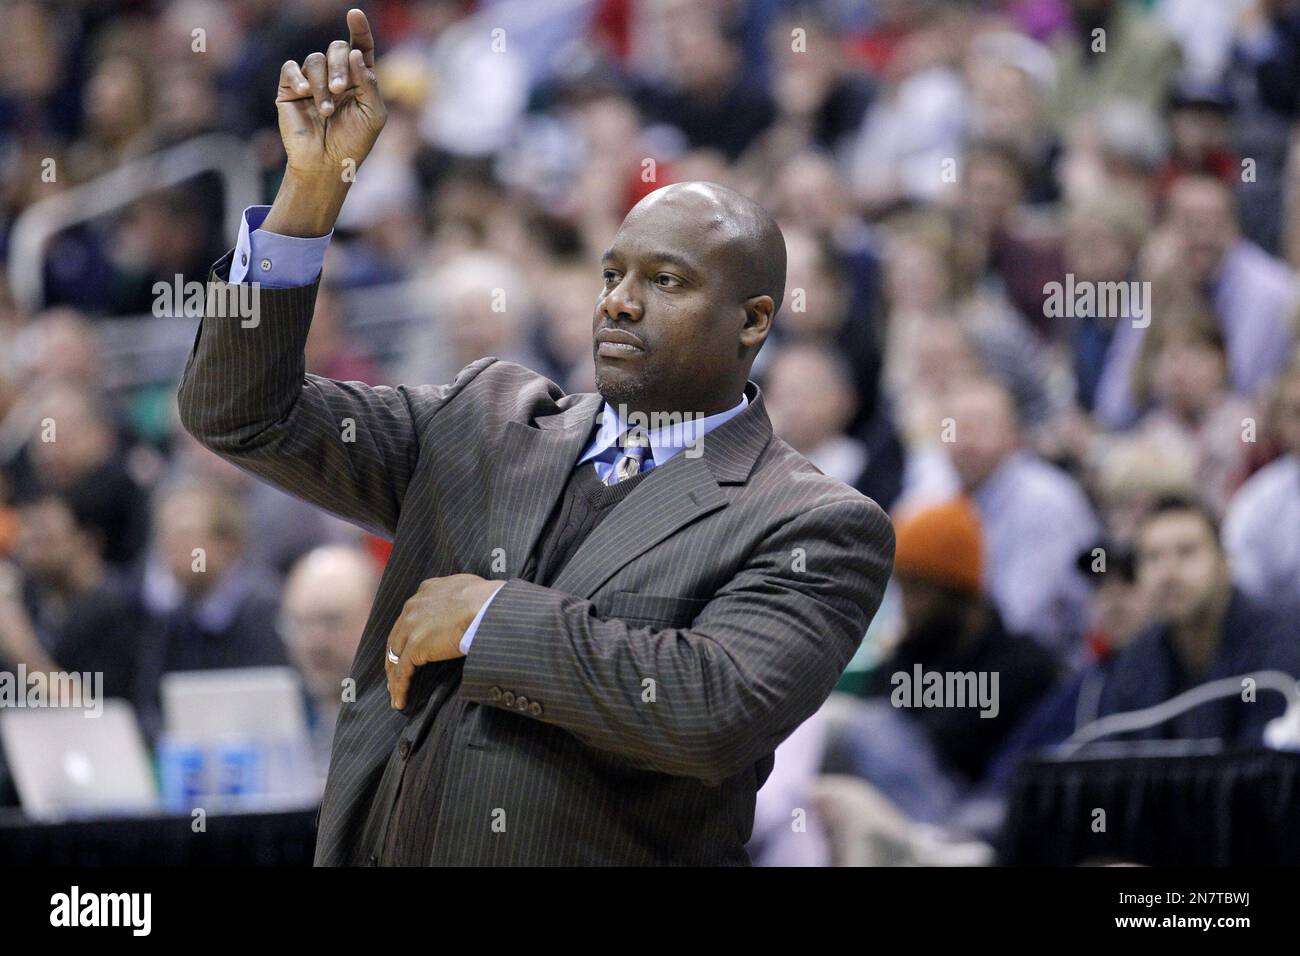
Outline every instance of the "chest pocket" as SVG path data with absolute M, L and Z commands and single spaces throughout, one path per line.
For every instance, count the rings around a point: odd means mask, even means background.
M 628 591 L 619 591 L 612 595 L 608 602 L 608 610 L 604 617 L 621 620 L 628 624 L 637 626 L 652 625 L 663 627 L 688 627 L 708 603 L 707 599 L 654 595 Z

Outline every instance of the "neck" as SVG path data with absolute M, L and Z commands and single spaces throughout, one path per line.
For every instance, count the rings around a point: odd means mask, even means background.
M 1191 615 L 1189 619 L 1170 627 L 1170 636 L 1175 650 L 1187 670 L 1193 675 L 1199 675 L 1205 671 L 1218 645 L 1231 594 L 1231 586 L 1225 578 L 1220 581 L 1207 601 L 1197 614 Z

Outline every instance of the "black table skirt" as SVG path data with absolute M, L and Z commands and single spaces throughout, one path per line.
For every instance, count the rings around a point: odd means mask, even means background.
M 316 812 L 314 808 L 272 812 L 207 815 L 205 833 L 194 833 L 190 816 L 125 817 L 36 824 L 23 817 L 19 811 L 8 811 L 0 817 L 0 865 L 115 866 L 186 866 L 197 865 L 310 866 L 314 855 Z
M 1195 756 L 1163 756 L 1078 759 L 1066 761 L 1034 760 L 1022 765 L 1012 783 L 999 853 L 1001 863 L 1057 866 L 1122 861 L 1158 866 L 1300 865 L 1300 754 L 1259 749 Z M 1105 832 L 1094 832 L 1095 809 L 1105 810 Z

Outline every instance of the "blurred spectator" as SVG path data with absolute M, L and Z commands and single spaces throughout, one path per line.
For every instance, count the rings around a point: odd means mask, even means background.
M 432 302 L 426 307 L 429 320 L 414 329 L 403 351 L 406 355 L 395 376 L 396 383 L 414 385 L 451 381 L 460 369 L 481 356 L 492 355 L 534 368 L 538 363 L 522 332 L 531 315 L 531 296 L 523 277 L 511 263 L 493 253 L 473 252 L 450 259 L 426 280 Z
M 1016 732 L 997 759 L 992 774 L 997 785 L 1005 785 L 1019 760 L 1031 751 L 1061 742 L 1098 718 L 1156 706 L 1192 688 L 1219 678 L 1242 677 L 1254 671 L 1273 669 L 1300 677 L 1300 648 L 1288 626 L 1288 617 L 1255 602 L 1233 586 L 1212 513 L 1192 498 L 1172 496 L 1157 501 L 1139 524 L 1136 565 L 1142 603 L 1148 608 L 1152 619 L 1136 636 L 1055 691 Z M 1150 728 L 1107 739 L 1180 740 L 1212 740 L 1235 746 L 1259 745 L 1265 725 L 1283 712 L 1282 702 L 1269 692 L 1250 699 L 1243 691 L 1240 695 L 1204 702 Z M 1127 629 L 1137 605 L 1119 613 Z
M 360 381 L 370 384 L 379 384 L 379 370 L 366 352 L 350 340 L 345 332 L 337 289 L 332 283 L 322 282 L 318 290 L 310 329 L 305 347 L 306 371 L 325 377 L 343 381 Z
M 55 384 L 40 392 L 27 412 L 34 421 L 26 450 L 26 465 L 14 478 L 14 496 L 27 499 L 45 492 L 62 495 L 80 516 L 80 523 L 91 531 L 107 562 L 121 566 L 131 563 L 143 548 L 148 531 L 148 496 L 130 471 L 128 457 L 100 399 L 80 385 Z
M 312 749 L 321 783 L 328 768 L 334 727 L 342 701 L 347 697 L 347 682 L 358 643 L 368 617 L 378 585 L 379 570 L 369 555 L 357 548 L 336 545 L 317 548 L 303 557 L 294 567 L 285 581 L 279 622 L 291 660 L 302 674 L 311 706 Z
M 782 438 L 824 472 L 860 490 L 888 509 L 901 487 L 902 454 L 892 430 L 876 448 L 845 433 L 854 415 L 857 400 L 853 379 L 847 364 L 835 353 L 821 346 L 795 343 L 780 350 L 770 362 L 765 379 L 768 408 L 775 434 Z
M 1170 498 L 1157 502 L 1139 527 L 1136 552 L 1138 579 L 1150 602 L 1154 622 L 1130 645 L 1117 656 L 1098 698 L 1097 716 L 1143 709 L 1160 703 L 1192 687 L 1219 678 L 1243 675 L 1256 670 L 1275 669 L 1300 678 L 1300 648 L 1289 625 L 1290 617 L 1262 607 L 1233 586 L 1213 516 L 1203 506 L 1188 499 Z M 1258 700 L 1243 700 L 1241 696 L 1202 704 L 1157 727 L 1136 734 L 1142 738 L 1171 739 L 1213 738 L 1236 744 L 1260 743 L 1264 724 L 1281 714 L 1283 701 L 1263 693 Z
M 1234 188 L 1240 180 L 1241 168 L 1231 146 L 1233 98 L 1226 85 L 1220 82 L 1196 81 L 1185 79 L 1176 83 L 1170 95 L 1170 111 L 1168 120 L 1171 137 L 1169 158 L 1159 174 L 1159 189 L 1162 195 L 1182 176 L 1192 174 L 1209 175 Z
M 982 595 L 982 535 L 979 519 L 970 503 L 962 498 L 919 511 L 897 522 L 895 572 L 904 604 L 905 631 L 892 654 L 876 667 L 865 693 L 880 705 L 862 712 L 865 719 L 847 730 L 856 773 L 881 790 L 907 815 L 931 823 L 951 822 L 960 802 L 974 793 L 1002 739 L 1053 685 L 1057 671 L 1051 655 L 1033 640 L 1009 634 L 998 612 Z M 955 680 L 966 689 L 966 700 L 950 699 Z M 937 675 L 939 683 L 931 687 L 929 674 Z M 883 708 L 887 698 L 896 717 Z M 905 723 L 921 730 L 899 730 Z
M 1224 524 L 1224 545 L 1231 559 L 1234 578 L 1239 587 L 1254 600 L 1276 605 L 1300 607 L 1300 352 L 1296 352 L 1277 382 L 1271 416 L 1283 438 L 1284 454 L 1260 470 L 1243 485 L 1232 500 Z
M 1074 563 L 1078 552 L 1097 537 L 1101 529 L 1083 492 L 1069 475 L 1039 459 L 1023 445 L 1014 406 L 1005 388 L 990 379 L 969 378 L 953 390 L 946 406 L 953 437 L 946 444 L 951 460 L 931 459 L 931 474 L 914 474 L 914 486 L 896 510 L 905 515 L 908 507 L 948 497 L 960 490 L 971 497 L 980 515 L 985 543 L 985 580 L 988 593 L 1010 632 L 1033 636 L 1065 663 L 1077 665 L 1081 659 L 1087 591 Z
M 156 500 L 154 546 L 160 561 L 159 576 L 145 580 L 145 598 L 157 621 L 142 651 L 136 689 L 137 707 L 145 733 L 152 737 L 160 728 L 159 681 L 169 672 L 288 664 L 288 655 L 275 626 L 279 603 L 278 590 L 244 559 L 249 532 L 247 518 L 237 501 L 214 484 L 195 481 L 163 489 Z
M 730 160 L 735 160 L 775 118 L 776 109 L 767 91 L 749 82 L 739 47 L 726 32 L 716 4 L 702 4 L 679 0 L 658 0 L 644 5 L 647 17 L 642 29 L 654 33 L 665 58 L 657 65 L 656 76 L 637 91 L 637 97 L 649 120 L 678 127 L 692 146 L 718 150 Z
M 26 502 L 21 508 L 22 534 L 17 556 L 26 580 L 24 608 L 32 631 L 61 671 L 102 673 L 103 696 L 129 698 L 133 691 L 143 621 L 134 584 L 129 576 L 106 565 L 97 536 L 67 502 L 53 494 Z
M 1286 265 L 1240 235 L 1232 192 L 1218 180 L 1202 176 L 1188 176 L 1178 181 L 1170 191 L 1166 227 L 1173 240 L 1169 263 L 1165 263 L 1162 274 L 1208 295 L 1221 324 L 1226 342 L 1232 388 L 1249 398 L 1284 365 L 1295 337 L 1296 310 L 1300 302 L 1295 274 Z
M 1153 108 L 1159 106 L 1170 81 L 1180 64 L 1180 50 L 1162 24 L 1141 10 L 1139 5 L 1118 0 L 1067 0 L 1072 16 L 1071 30 L 1060 38 L 1057 54 L 1058 78 L 1054 108 L 1057 121 L 1063 126 L 1087 111 L 1111 99 L 1124 98 L 1143 101 Z
M 1221 517 L 1233 492 L 1246 474 L 1251 444 L 1255 439 L 1256 423 L 1251 403 L 1228 391 L 1226 347 L 1216 319 L 1203 302 L 1196 297 L 1180 307 L 1167 309 L 1146 333 L 1136 367 L 1136 391 L 1139 404 L 1152 407 L 1139 422 L 1136 430 L 1156 443 L 1168 444 L 1173 455 L 1180 455 L 1193 461 L 1203 499 Z

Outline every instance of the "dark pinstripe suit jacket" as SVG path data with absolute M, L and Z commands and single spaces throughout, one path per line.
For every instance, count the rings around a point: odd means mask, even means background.
M 876 611 L 892 564 L 894 532 L 876 503 L 821 473 L 773 434 L 760 391 L 749 383 L 750 407 L 706 436 L 697 458 L 681 453 L 651 473 L 592 533 L 548 589 L 517 577 L 593 428 L 603 400 L 596 394 L 568 394 L 534 371 L 490 357 L 474 361 L 446 385 L 375 387 L 305 374 L 303 354 L 316 292 L 312 287 L 261 291 L 259 325 L 214 316 L 212 294 L 179 388 L 182 423 L 205 447 L 285 490 L 395 541 L 353 665 L 357 699 L 341 708 L 319 824 L 316 860 L 319 865 L 366 864 L 381 838 L 409 748 L 452 692 L 469 702 L 452 745 L 436 815 L 432 864 L 745 864 L 757 790 L 771 770 L 774 748 L 826 700 Z M 391 710 L 383 665 L 385 640 L 403 606 L 424 579 L 460 572 L 507 580 L 484 617 L 468 658 L 420 667 L 405 712 Z M 229 257 L 214 268 L 212 291 L 221 292 Z

